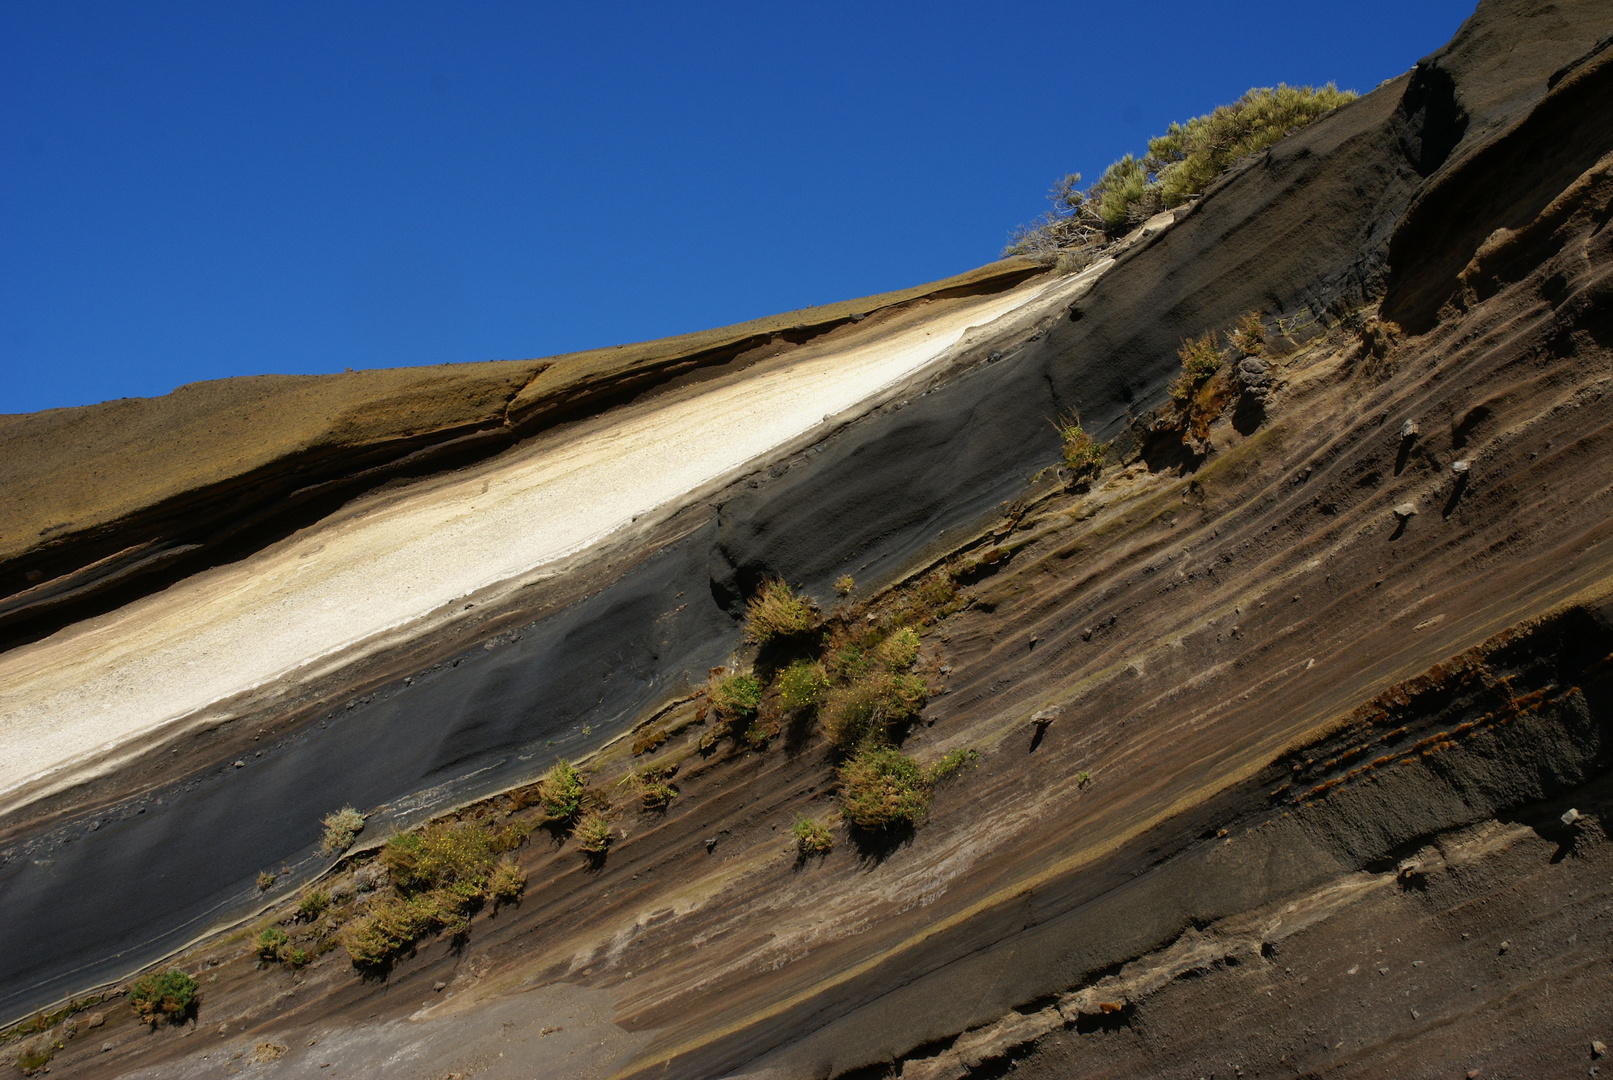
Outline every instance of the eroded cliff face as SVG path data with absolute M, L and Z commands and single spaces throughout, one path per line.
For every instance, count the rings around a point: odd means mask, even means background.
M 0 884 L 21 933 L 68 948 L 98 909 L 53 921 L 37 905 L 56 885 L 18 870 L 52 861 L 91 881 L 81 850 L 111 826 L 133 857 L 112 876 L 151 903 L 130 925 L 169 934 L 181 908 L 157 895 L 241 839 L 283 832 L 287 864 L 306 856 L 314 820 L 360 775 L 378 823 L 427 803 L 497 828 L 537 819 L 527 786 L 559 750 L 521 750 L 550 712 L 618 832 L 604 859 L 586 857 L 562 829 L 538 830 L 515 853 L 529 881 L 519 904 L 486 906 L 461 935 L 427 939 L 380 973 L 358 976 L 331 930 L 377 901 L 364 844 L 322 878 L 337 908 L 301 921 L 285 881 L 241 930 L 202 935 L 175 960 L 203 989 L 195 1024 L 148 1031 L 116 996 L 47 1031 L 53 1071 L 89 1075 L 209 1076 L 244 1071 L 378 1075 L 868 1076 L 1409 1074 L 1544 1075 L 1584 1068 L 1613 1031 L 1606 820 L 1613 778 L 1613 315 L 1613 51 L 1597 48 L 1613 25 L 1597 4 L 1484 3 L 1448 46 L 1411 71 L 1228 175 L 1167 228 L 1134 241 L 1079 300 L 982 336 L 863 414 L 670 517 L 651 535 L 434 633 L 262 699 L 90 783 L 11 814 Z M 767 745 L 721 737 L 698 692 L 706 663 L 768 661 L 740 642 L 733 615 L 764 575 L 782 574 L 831 606 L 831 581 L 849 572 L 859 589 L 829 615 L 834 627 L 924 626 L 917 666 L 931 692 L 903 747 L 926 765 L 965 748 L 979 760 L 936 785 L 928 818 L 909 835 L 834 830 L 833 851 L 807 857 L 788 836 L 797 815 L 834 821 L 836 760 L 809 719 L 779 711 Z M 1224 331 L 1248 310 L 1264 311 L 1265 339 L 1178 404 L 1166 396 L 1181 338 Z M 1104 470 L 1079 491 L 1059 481 L 1050 418 L 1072 408 L 1113 442 Z M 276 924 L 318 956 L 297 972 L 258 963 L 247 937 Z M 630 773 L 670 773 L 678 795 L 659 808 L 631 795 Z M 294 885 L 328 865 L 310 857 L 286 877 Z M 37 984 L 72 976 L 35 960 Z

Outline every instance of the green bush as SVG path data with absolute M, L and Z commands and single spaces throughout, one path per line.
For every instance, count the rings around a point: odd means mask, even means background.
M 302 896 L 299 903 L 298 912 L 299 917 L 309 921 L 316 919 L 323 914 L 330 907 L 329 894 L 315 890 L 311 890 Z
M 669 768 L 659 765 L 645 765 L 629 774 L 627 779 L 638 796 L 643 807 L 648 810 L 664 810 L 678 794 L 677 789 L 668 782 Z
M 254 950 L 260 959 L 271 962 L 279 961 L 281 951 L 288 943 L 288 937 L 285 932 L 276 927 L 269 927 L 262 931 L 254 941 Z
M 833 836 L 824 825 L 801 814 L 797 814 L 792 825 L 791 833 L 802 855 L 819 855 L 826 854 L 833 848 Z
M 1162 210 L 1178 207 L 1204 191 L 1218 177 L 1242 159 L 1259 152 L 1357 96 L 1330 83 L 1319 90 L 1309 87 L 1252 88 L 1235 102 L 1183 123 L 1172 123 L 1164 135 L 1149 140 L 1147 152 L 1141 159 L 1128 154 L 1109 166 L 1097 181 L 1082 191 L 1080 174 L 1069 174 L 1055 185 L 1051 194 L 1054 210 L 1035 225 L 1017 230 L 1003 254 L 1038 253 L 1097 243 Z
M 1183 123 L 1171 123 L 1165 135 L 1150 140 L 1146 162 L 1160 190 L 1161 199 L 1167 208 L 1178 206 L 1203 190 L 1218 176 L 1240 160 L 1265 149 L 1333 109 L 1354 100 L 1357 95 L 1329 83 L 1322 88 L 1278 86 L 1274 88 L 1252 88 L 1237 101 Z
M 1215 347 L 1213 334 L 1207 333 L 1196 339 L 1184 339 L 1177 353 L 1182 365 L 1182 375 L 1171 385 L 1169 392 L 1172 399 L 1180 404 L 1184 404 L 1192 398 L 1194 391 L 1212 377 L 1219 368 L 1222 358 L 1221 352 Z
M 877 649 L 878 658 L 885 667 L 892 672 L 904 671 L 912 666 L 916 659 L 920 648 L 920 640 L 918 634 L 910 628 L 902 627 L 893 632 L 881 642 Z
M 978 760 L 978 752 L 971 748 L 959 748 L 946 753 L 930 767 L 929 774 L 932 783 L 946 778 L 966 766 L 975 764 Z
M 488 891 L 497 903 L 510 903 L 519 898 L 525 887 L 528 878 L 513 859 L 505 855 L 494 868 L 488 883 Z
M 754 674 L 742 673 L 723 678 L 711 685 L 709 692 L 709 700 L 712 710 L 720 722 L 733 723 L 752 718 L 756 715 L 762 699 L 762 686 Z
M 580 773 L 564 759 L 559 759 L 545 776 L 541 784 L 540 802 L 545 813 L 551 818 L 565 822 L 573 820 L 580 811 L 585 785 Z
M 593 812 L 586 816 L 579 824 L 573 834 L 577 841 L 581 850 L 592 855 L 601 855 L 605 853 L 613 839 L 612 828 L 608 820 L 601 813 Z
M 320 848 L 325 855 L 345 852 L 353 843 L 358 833 L 364 829 L 365 817 L 351 806 L 346 806 L 322 818 L 323 831 Z
M 181 1024 L 190 1017 L 198 1004 L 198 986 L 194 979 L 175 968 L 163 973 L 148 974 L 134 981 L 129 987 L 128 998 L 131 1007 L 141 1021 L 154 1025 L 164 1020 L 172 1024 Z
M 877 830 L 916 825 L 928 810 L 930 780 L 924 769 L 906 755 L 891 747 L 873 747 L 862 750 L 840 767 L 842 817 L 862 829 Z
M 849 643 L 832 650 L 827 659 L 828 674 L 836 680 L 847 681 L 854 681 L 867 675 L 871 669 L 871 662 L 864 648 L 857 643 Z
M 1258 311 L 1250 311 L 1239 319 L 1235 329 L 1229 335 L 1232 345 L 1246 356 L 1257 356 L 1264 350 L 1264 329 L 1261 322 L 1262 313 Z
M 797 597 L 781 579 L 770 579 L 764 583 L 747 605 L 746 639 L 758 644 L 805 633 L 817 625 L 817 617 L 806 597 Z
M 927 695 L 927 685 L 920 677 L 909 674 L 878 671 L 847 685 L 831 689 L 819 711 L 820 723 L 827 739 L 838 748 L 848 752 L 861 745 L 884 743 L 890 728 L 912 719 L 923 708 Z
M 786 709 L 802 709 L 816 706 L 828 685 L 828 677 L 822 665 L 814 660 L 802 659 L 792 663 L 781 672 L 775 683 L 780 702 Z
M 437 822 L 417 831 L 390 837 L 379 853 L 392 881 L 393 895 L 372 902 L 369 914 L 344 926 L 339 939 L 355 965 L 365 969 L 382 967 L 427 934 L 438 932 L 461 934 L 468 928 L 470 915 L 490 898 L 503 902 L 518 896 L 526 881 L 512 859 L 500 856 L 526 839 L 526 829 L 512 822 L 499 829 L 488 822 Z M 560 777 L 577 780 L 580 800 L 580 778 L 563 760 L 555 768 L 565 767 Z
M 834 589 L 837 595 L 844 597 L 849 595 L 853 590 L 855 586 L 854 579 L 849 575 L 841 575 L 834 583 Z
M 1072 480 L 1084 480 L 1096 475 L 1100 471 L 1107 444 L 1092 439 L 1081 426 L 1078 415 L 1072 414 L 1060 417 L 1053 425 L 1061 438 L 1063 462 Z

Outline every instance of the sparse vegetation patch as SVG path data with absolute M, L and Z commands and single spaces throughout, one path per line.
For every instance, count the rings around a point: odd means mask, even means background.
M 915 825 L 927 814 L 931 779 L 914 760 L 893 747 L 869 747 L 860 751 L 840 767 L 842 815 L 853 824 L 868 831 Z
M 1271 146 L 1335 108 L 1354 100 L 1357 95 L 1330 84 L 1318 89 L 1309 86 L 1252 88 L 1235 102 L 1183 123 L 1171 123 L 1165 134 L 1150 140 L 1142 158 L 1127 154 L 1109 166 L 1098 180 L 1083 190 L 1080 174 L 1069 174 L 1055 184 L 1050 194 L 1053 210 L 1033 225 L 1016 230 L 1003 254 L 1038 254 L 1051 258 L 1070 249 L 1095 249 L 1160 211 L 1179 207 L 1203 192 L 1217 178 L 1241 160 Z M 1076 270 L 1083 260 L 1072 259 L 1067 266 Z
M 761 644 L 806 633 L 818 625 L 818 616 L 806 597 L 794 594 L 783 580 L 774 578 L 764 582 L 747 606 L 746 636 L 749 641 Z
M 541 783 L 539 800 L 543 810 L 551 819 L 563 822 L 571 822 L 580 811 L 582 798 L 586 785 L 577 770 L 566 759 L 559 759 L 550 769 Z
M 128 1002 L 141 1021 L 153 1025 L 165 1021 L 171 1024 L 180 1024 L 191 1017 L 198 1003 L 198 986 L 194 979 L 174 967 L 165 972 L 148 974 L 134 981 L 129 987 Z
M 392 836 L 382 848 L 380 858 L 390 876 L 393 892 L 372 902 L 369 913 L 343 926 L 339 939 L 355 965 L 365 969 L 383 967 L 428 934 L 442 932 L 461 934 L 468 928 L 470 915 L 487 901 L 510 902 L 524 889 L 525 877 L 504 853 L 520 844 L 527 835 L 526 827 L 513 821 L 500 830 L 476 821 L 433 823 L 418 831 Z
M 365 826 L 365 816 L 351 806 L 346 806 L 327 815 L 321 822 L 323 832 L 320 846 L 321 852 L 328 855 L 344 852 L 352 845 L 357 835 Z
M 791 828 L 792 835 L 796 842 L 799 853 L 803 855 L 824 855 L 833 849 L 833 838 L 828 828 L 819 822 L 798 813 Z
M 1054 426 L 1060 435 L 1063 462 L 1067 472 L 1067 479 L 1074 484 L 1089 481 L 1100 471 L 1107 444 L 1093 439 L 1082 427 L 1078 415 L 1072 413 L 1055 421 Z

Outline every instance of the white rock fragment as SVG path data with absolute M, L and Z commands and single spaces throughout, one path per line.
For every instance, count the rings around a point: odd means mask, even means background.
M 1400 435 L 1402 439 L 1412 438 L 1419 434 L 1419 428 L 1417 424 L 1414 420 L 1406 420 L 1400 431 Z
M 1575 808 L 1571 808 L 1562 814 L 1560 820 L 1565 825 L 1572 825 L 1580 820 L 1584 816 Z
M 1461 475 L 1467 474 L 1470 468 L 1471 462 L 1467 460 L 1460 460 L 1453 462 L 1451 467 L 1454 473 Z
M 1416 505 L 1412 503 L 1408 502 L 1397 505 L 1392 512 L 1400 519 L 1405 520 L 1415 516 L 1418 512 Z

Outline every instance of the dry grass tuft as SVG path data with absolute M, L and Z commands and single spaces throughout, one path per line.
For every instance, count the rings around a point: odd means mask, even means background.
M 818 617 L 807 598 L 795 595 L 784 581 L 775 578 L 765 582 L 747 605 L 747 624 L 745 633 L 747 640 L 761 644 L 806 633 L 818 625 Z

